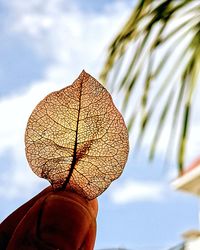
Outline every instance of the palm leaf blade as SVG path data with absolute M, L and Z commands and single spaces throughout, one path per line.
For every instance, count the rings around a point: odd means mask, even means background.
M 137 145 L 141 142 L 150 123 L 152 115 L 157 114 L 157 128 L 151 144 L 150 153 L 150 158 L 154 157 L 157 145 L 157 139 L 163 132 L 165 121 L 170 109 L 171 101 L 167 100 L 163 101 L 168 93 L 169 88 L 174 89 L 174 103 L 175 105 L 172 118 L 170 134 L 167 149 L 171 148 L 175 131 L 181 127 L 179 139 L 179 145 L 177 155 L 177 161 L 179 168 L 179 172 L 183 171 L 184 160 L 186 152 L 187 139 L 193 94 L 197 85 L 200 68 L 200 51 L 199 47 L 200 35 L 200 23 L 199 19 L 200 3 L 194 3 L 193 1 L 183 0 L 178 1 L 168 0 L 157 1 L 150 0 L 146 1 L 138 0 L 138 3 L 129 19 L 122 30 L 110 46 L 108 56 L 102 74 L 105 80 L 121 56 L 128 55 L 130 46 L 134 45 L 136 49 L 132 56 L 132 59 L 128 61 L 128 65 L 122 76 L 119 80 L 118 89 L 124 93 L 124 98 L 122 108 L 123 112 L 131 108 L 131 98 L 134 96 L 136 84 L 144 84 L 143 90 L 140 97 L 139 103 L 141 104 L 137 110 L 134 109 L 128 121 L 128 128 L 131 129 L 138 115 L 140 118 L 140 127 L 137 139 Z M 152 99 L 151 94 L 154 84 L 152 80 L 157 83 L 157 92 Z M 158 53 L 162 53 L 159 59 L 158 65 L 154 67 L 154 63 L 158 57 Z M 159 83 L 155 81 L 164 73 L 165 75 Z M 145 73 L 146 75 L 141 83 L 140 76 Z M 160 106 L 163 106 L 161 114 L 157 113 Z M 182 126 L 176 126 L 181 120 Z M 182 119 L 176 118 L 181 115 Z M 176 21 L 180 16 L 180 21 Z M 176 25 L 172 25 L 175 21 Z M 176 51 L 180 51 L 179 55 Z

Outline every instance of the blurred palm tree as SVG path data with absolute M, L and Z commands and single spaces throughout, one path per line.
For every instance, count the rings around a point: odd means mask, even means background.
M 177 129 L 179 129 L 177 160 L 180 175 L 183 170 L 184 159 L 186 151 L 186 146 L 193 96 L 199 80 L 200 58 L 200 1 L 181 0 L 177 1 L 173 0 L 163 0 L 159 1 L 151 0 L 139 0 L 130 17 L 110 45 L 108 51 L 107 59 L 101 73 L 101 80 L 109 82 L 112 75 L 112 88 L 121 92 L 123 97 L 122 111 L 127 112 L 127 106 L 135 100 L 138 94 L 135 86 L 143 84 L 143 88 L 138 99 L 139 107 L 133 108 L 129 117 L 128 124 L 129 131 L 133 126 L 136 119 L 140 114 L 140 130 L 137 140 L 141 141 L 153 115 L 156 114 L 157 120 L 157 126 L 151 143 L 149 156 L 152 160 L 155 154 L 158 140 L 163 130 L 166 121 L 171 112 L 171 124 L 169 140 L 166 144 L 166 149 L 168 153 L 174 142 L 173 140 L 177 133 Z M 152 96 L 151 91 L 156 82 L 156 93 Z

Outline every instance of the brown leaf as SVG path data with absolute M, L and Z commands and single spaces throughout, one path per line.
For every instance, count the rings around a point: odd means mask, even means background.
M 26 155 L 29 163 L 33 171 L 39 176 L 48 179 L 55 189 L 59 188 L 65 189 L 67 185 L 80 194 L 88 199 L 93 199 L 98 196 L 109 186 L 112 181 L 120 176 L 127 160 L 128 152 L 128 133 L 123 118 L 113 103 L 111 96 L 103 86 L 95 79 L 84 71 L 83 71 L 72 85 L 50 94 L 43 99 L 36 107 L 33 111 L 28 121 L 25 138 L 26 150 Z

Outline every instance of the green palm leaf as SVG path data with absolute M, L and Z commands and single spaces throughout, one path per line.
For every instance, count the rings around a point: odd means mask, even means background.
M 170 112 L 173 112 L 169 142 L 166 146 L 167 153 L 173 144 L 173 139 L 177 132 L 179 122 L 181 121 L 181 129 L 179 139 L 179 146 L 177 154 L 177 161 L 179 168 L 179 173 L 182 173 L 186 149 L 188 131 L 193 95 L 199 78 L 200 66 L 200 2 L 196 1 L 182 0 L 178 1 L 168 0 L 157 1 L 151 0 L 139 0 L 127 22 L 110 45 L 108 49 L 107 59 L 101 73 L 101 80 L 108 83 L 114 71 L 114 81 L 112 81 L 112 89 L 118 89 L 123 95 L 122 110 L 125 114 L 130 107 L 134 94 L 138 96 L 137 86 L 142 84 L 143 86 L 139 99 L 139 107 L 133 109 L 129 117 L 128 128 L 132 129 L 137 117 L 140 116 L 140 129 L 137 141 L 141 142 L 149 125 L 153 115 L 156 114 L 157 118 L 157 127 L 150 146 L 150 158 L 153 158 L 155 154 L 158 140 L 163 131 L 166 119 Z M 152 84 L 156 85 L 155 95 L 151 97 Z M 144 79 L 141 80 L 141 75 L 145 75 Z M 168 94 L 170 98 L 165 98 Z

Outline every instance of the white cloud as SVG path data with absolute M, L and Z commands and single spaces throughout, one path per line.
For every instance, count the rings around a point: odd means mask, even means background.
M 10 26 L 13 31 L 23 35 L 26 39 L 30 40 L 31 44 L 42 54 L 48 58 L 50 58 L 56 63 L 63 63 L 67 66 L 70 66 L 76 69 L 95 64 L 93 67 L 100 69 L 99 64 L 99 60 L 107 47 L 108 43 L 127 17 L 131 10 L 128 7 L 126 3 L 119 4 L 118 2 L 110 4 L 103 12 L 97 13 L 89 12 L 79 9 L 73 1 L 55 0 L 49 0 L 47 5 L 40 1 L 26 1 L 24 0 L 20 1 L 12 0 L 7 4 L 15 14 L 12 19 L 12 26 Z M 66 71 L 71 69 L 66 67 Z
M 164 186 L 159 183 L 155 182 L 143 181 L 127 180 L 123 183 L 119 183 L 121 184 L 111 189 L 110 194 L 110 199 L 115 203 L 120 204 L 124 204 L 132 202 L 153 201 L 159 201 L 163 199 L 163 190 Z

